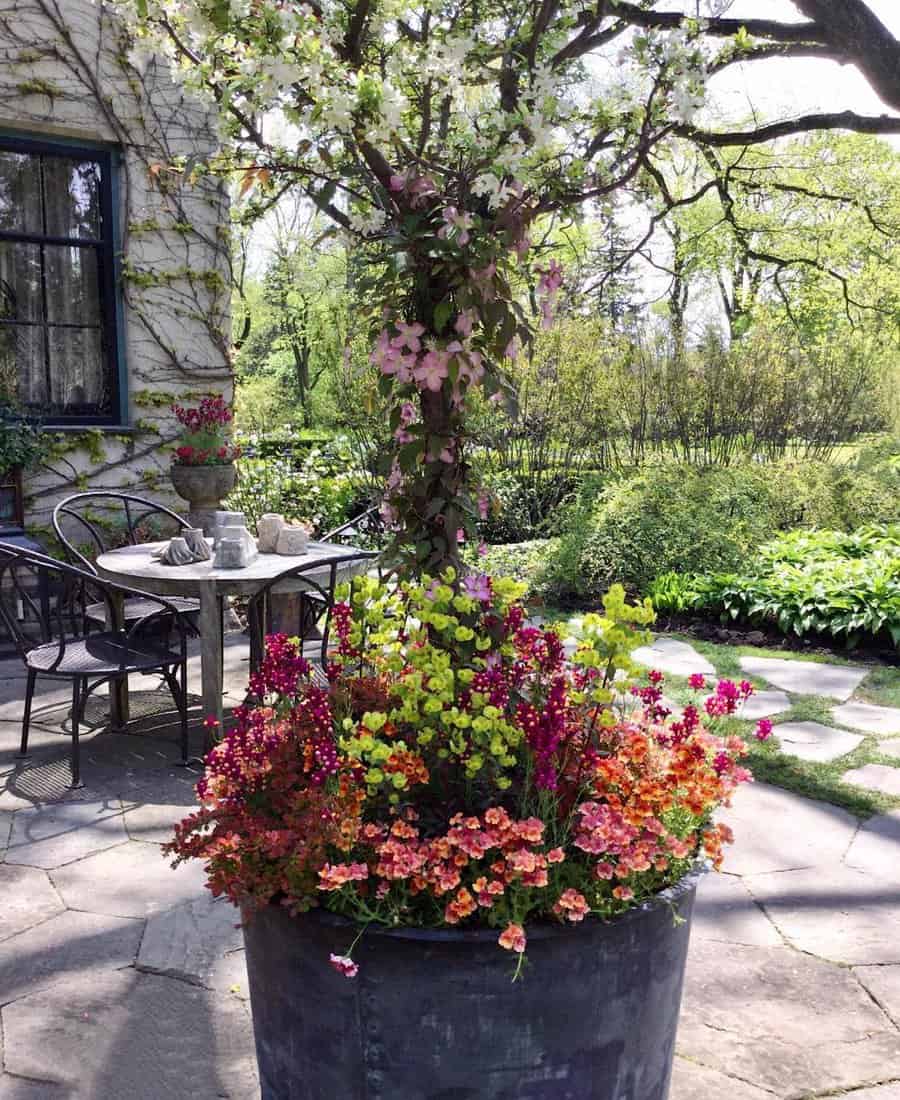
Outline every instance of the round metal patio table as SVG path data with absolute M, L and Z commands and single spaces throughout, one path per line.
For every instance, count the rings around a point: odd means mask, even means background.
M 313 565 L 318 558 L 325 561 L 341 555 L 352 557 L 360 552 L 356 547 L 320 542 L 309 542 L 307 553 L 301 556 L 261 554 L 250 564 L 240 569 L 215 568 L 211 560 L 182 566 L 164 565 L 152 556 L 164 543 L 149 543 L 123 547 L 100 555 L 95 562 L 98 572 L 108 579 L 158 595 L 197 598 L 200 604 L 198 626 L 201 637 L 201 670 L 204 717 L 215 719 L 221 729 L 224 716 L 223 699 L 223 601 L 226 596 L 252 596 L 266 583 L 288 569 L 300 565 Z M 111 683 L 112 720 L 115 727 L 123 727 L 128 721 L 128 682 Z M 312 567 L 305 575 L 319 583 L 329 578 L 330 567 L 324 564 L 320 573 Z M 355 562 L 343 577 L 338 573 L 339 581 L 359 571 L 359 563 Z

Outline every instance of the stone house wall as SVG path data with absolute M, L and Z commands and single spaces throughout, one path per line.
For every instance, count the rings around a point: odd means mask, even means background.
M 109 143 L 118 164 L 119 348 L 124 351 L 127 412 L 118 426 L 55 430 L 50 422 L 44 425 L 54 444 L 45 466 L 26 475 L 26 525 L 35 532 L 47 527 L 52 506 L 67 493 L 86 488 L 130 489 L 184 508 L 172 492 L 167 473 L 177 425 L 169 408 L 174 400 L 191 401 L 213 392 L 231 396 L 230 341 L 230 261 L 227 195 L 222 185 L 202 170 L 202 161 L 217 148 L 212 112 L 185 94 L 170 78 L 167 62 L 137 53 L 122 22 L 102 3 L 91 0 L 0 0 L 0 134 Z

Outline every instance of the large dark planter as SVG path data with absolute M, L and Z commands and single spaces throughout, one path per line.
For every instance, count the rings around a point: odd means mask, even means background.
M 345 954 L 355 934 L 351 924 L 319 910 L 295 918 L 273 906 L 253 915 L 244 931 L 263 1100 L 667 1100 L 697 874 L 693 874 L 643 907 L 609 923 L 588 919 L 579 925 L 532 926 L 528 930 L 527 966 L 521 981 L 510 981 L 515 959 L 497 945 L 496 931 L 367 930 L 352 954 L 360 969 L 357 978 L 347 979 L 329 967 L 329 953 Z
M 201 527 L 207 535 L 212 534 L 214 512 L 222 508 L 222 501 L 231 493 L 236 483 L 236 470 L 233 463 L 225 463 L 218 465 L 206 465 L 192 466 L 173 464 L 170 469 L 171 479 L 176 492 L 190 504 L 188 519 L 192 526 Z

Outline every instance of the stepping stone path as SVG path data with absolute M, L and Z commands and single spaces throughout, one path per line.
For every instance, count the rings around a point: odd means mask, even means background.
M 787 692 L 825 696 L 843 701 L 849 698 L 867 674 L 867 670 L 807 661 L 741 656 L 740 667 L 748 674 L 762 678 Z
M 900 738 L 889 740 L 882 740 L 878 742 L 878 751 L 885 755 L 900 758 Z
M 842 778 L 844 782 L 888 795 L 900 797 L 900 767 L 894 767 L 878 764 L 868 764 L 862 767 L 850 770 L 843 774 Z M 900 851 L 896 857 L 900 862 Z
M 791 703 L 787 694 L 781 691 L 761 690 L 756 690 L 743 704 L 736 716 L 742 719 L 756 721 L 763 718 L 772 716 L 790 709 Z
M 697 672 L 711 677 L 717 675 L 714 666 L 687 643 L 664 637 L 659 637 L 651 645 L 639 647 L 633 651 L 632 656 L 634 660 L 646 666 L 673 675 L 688 676 Z
M 843 725 L 875 735 L 886 736 L 900 736 L 900 709 L 879 706 L 853 701 L 851 701 L 833 709 L 833 718 Z
M 813 762 L 827 762 L 851 752 L 864 740 L 864 736 L 837 729 L 812 721 L 782 723 L 774 727 L 774 735 L 780 740 L 782 752 Z

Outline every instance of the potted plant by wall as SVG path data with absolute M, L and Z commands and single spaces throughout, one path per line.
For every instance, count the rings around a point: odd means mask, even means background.
M 190 504 L 189 519 L 193 526 L 202 527 L 207 534 L 211 533 L 213 514 L 235 486 L 236 478 L 235 460 L 240 450 L 230 441 L 230 427 L 233 417 L 232 411 L 221 396 L 212 396 L 203 399 L 195 409 L 175 405 L 171 408 L 184 430 L 174 451 L 171 476 L 175 491 Z
M 295 641 L 273 635 L 250 688 L 256 704 L 238 711 L 238 725 L 210 754 L 198 791 L 201 808 L 179 825 L 171 853 L 205 861 L 211 890 L 241 905 L 263 1100 L 499 1098 L 662 1100 L 667 1096 L 698 863 L 719 863 L 728 830 L 710 817 L 748 774 L 738 762 L 747 748 L 739 737 L 720 738 L 703 725 L 695 705 L 674 722 L 663 705 L 660 675 L 626 693 L 622 677 L 634 673 L 628 652 L 648 636 L 641 627 L 654 618 L 649 603 L 629 607 L 621 587 L 607 594 L 602 614 L 585 615 L 580 643 L 569 658 L 558 631 L 527 625 L 516 582 L 448 571 L 438 578 L 388 585 L 364 576 L 342 591 L 332 617 L 337 641 L 326 687 L 314 681 Z M 723 681 L 704 704 L 706 721 L 732 712 L 751 687 Z
M 24 522 L 24 513 L 22 471 L 37 462 L 44 451 L 44 439 L 38 427 L 20 414 L 9 400 L 0 395 L 0 530 L 21 530 Z

